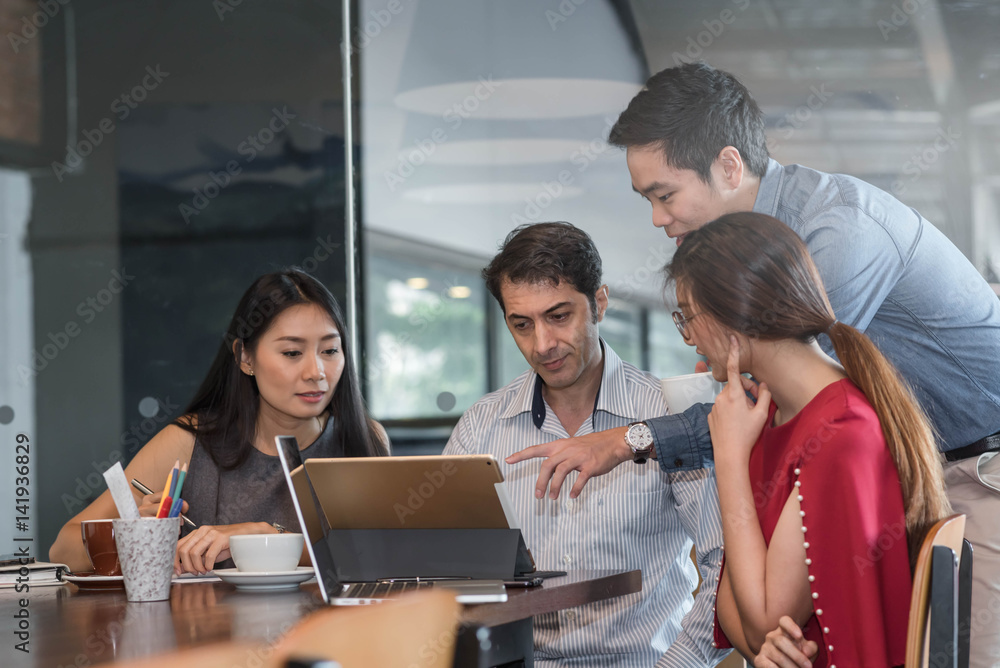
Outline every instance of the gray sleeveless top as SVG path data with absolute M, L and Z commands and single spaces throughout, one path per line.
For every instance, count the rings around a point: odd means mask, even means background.
M 189 505 L 188 517 L 199 526 L 233 524 L 247 522 L 276 522 L 292 532 L 299 532 L 300 528 L 278 457 L 265 454 L 253 447 L 241 467 L 230 470 L 221 470 L 216 466 L 204 445 L 196 439 L 182 495 Z M 331 415 L 316 441 L 301 451 L 303 460 L 312 457 L 323 458 L 342 457 L 344 453 L 335 436 L 334 420 Z M 234 566 L 230 559 L 216 564 L 216 568 L 230 568 Z M 184 536 L 191 532 L 191 528 L 184 524 Z

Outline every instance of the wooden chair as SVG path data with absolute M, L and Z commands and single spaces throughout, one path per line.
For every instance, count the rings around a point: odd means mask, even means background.
M 452 594 L 437 590 L 407 595 L 388 603 L 350 608 L 325 608 L 311 614 L 293 628 L 273 646 L 256 644 L 244 641 L 223 643 L 147 658 L 121 665 L 121 668 L 214 668 L 232 665 L 256 665 L 265 668 L 282 668 L 289 658 L 334 660 L 343 668 L 451 668 L 461 608 Z
M 906 651 L 906 668 L 925 668 L 930 665 L 943 668 L 967 668 L 970 618 L 972 553 L 970 544 L 964 540 L 965 515 L 957 514 L 941 520 L 932 527 L 923 540 L 914 572 Z
M 258 657 L 258 661 L 255 665 L 272 665 L 259 659 L 262 648 L 253 642 L 239 641 L 241 642 L 217 643 L 201 647 L 162 654 L 126 662 L 114 663 L 121 668 L 175 668 L 180 665 L 186 668 L 217 668 L 221 666 L 239 666 L 246 665 L 251 657 Z
M 348 609 L 328 608 L 314 612 L 282 638 L 275 650 L 276 666 L 282 666 L 288 657 L 335 659 L 343 668 L 448 668 L 452 666 L 461 608 L 453 595 L 442 589 L 410 594 L 391 602 Z

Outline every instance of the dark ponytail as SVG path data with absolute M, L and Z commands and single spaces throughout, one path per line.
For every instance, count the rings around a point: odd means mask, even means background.
M 848 378 L 865 394 L 878 416 L 885 441 L 898 470 L 903 496 L 911 565 L 926 531 L 936 521 L 952 512 L 944 490 L 943 473 L 933 429 L 908 386 L 867 336 L 852 327 L 836 320 L 817 270 L 804 243 L 789 227 L 771 216 L 750 212 L 728 214 L 688 234 L 665 271 L 671 281 L 682 283 L 701 312 L 707 312 L 724 327 L 748 337 L 770 340 L 792 339 L 807 343 L 826 332 Z
M 906 524 L 911 565 L 915 559 L 926 531 L 938 520 L 950 514 L 951 510 L 945 491 L 943 473 L 932 427 L 917 402 L 911 390 L 899 376 L 895 368 L 881 353 L 867 336 L 850 326 L 836 321 L 829 329 L 828 333 L 836 353 L 848 377 L 865 394 L 879 418 L 883 434 L 898 471 L 906 509 Z

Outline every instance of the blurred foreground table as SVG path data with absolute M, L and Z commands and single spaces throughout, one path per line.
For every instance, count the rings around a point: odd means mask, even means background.
M 60 668 L 92 666 L 227 640 L 258 642 L 258 650 L 247 654 L 245 666 L 260 665 L 278 639 L 303 617 L 323 605 L 317 585 L 308 583 L 291 592 L 244 592 L 222 582 L 193 582 L 173 585 L 169 602 L 127 603 L 123 589 L 100 591 L 79 591 L 75 585 L 33 588 L 27 594 L 0 588 L 0 630 L 4 643 L 0 650 L 0 665 L 5 667 Z M 532 666 L 532 616 L 641 591 L 641 573 L 637 570 L 626 572 L 598 571 L 575 571 L 563 577 L 548 579 L 540 588 L 508 589 L 508 602 L 465 607 L 456 650 L 455 666 Z M 27 654 L 19 650 L 18 631 L 27 634 Z

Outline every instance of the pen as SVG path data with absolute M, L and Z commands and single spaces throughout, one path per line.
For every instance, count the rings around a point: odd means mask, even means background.
M 133 478 L 131 482 L 132 486 L 136 488 L 139 491 L 146 495 L 151 495 L 155 493 L 141 482 Z M 185 524 L 192 528 L 197 528 L 197 525 L 184 514 L 179 514 Z

